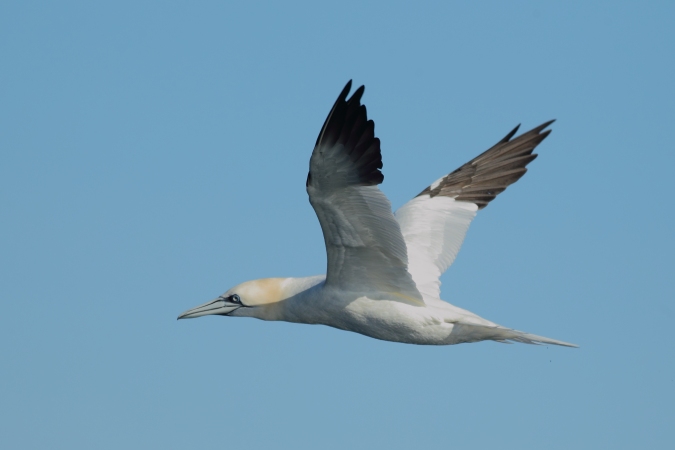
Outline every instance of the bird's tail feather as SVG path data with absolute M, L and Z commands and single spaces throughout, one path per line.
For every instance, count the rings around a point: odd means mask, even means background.
M 492 340 L 503 343 L 511 343 L 516 342 L 539 345 L 544 344 L 550 344 L 568 347 L 578 348 L 578 345 L 562 341 L 549 338 L 499 326 L 490 326 L 482 325 L 461 323 L 463 324 L 455 324 L 456 329 L 458 327 L 464 328 L 462 334 L 473 337 L 467 341 Z
M 568 347 L 576 348 L 580 347 L 578 345 L 558 340 L 545 337 L 523 332 L 517 330 L 507 329 L 503 329 L 508 332 L 509 336 L 514 336 L 505 338 L 507 341 L 516 342 L 539 345 L 544 344 L 550 344 Z

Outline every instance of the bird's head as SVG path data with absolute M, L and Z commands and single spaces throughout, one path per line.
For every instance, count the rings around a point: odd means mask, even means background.
M 244 282 L 230 289 L 216 299 L 186 311 L 180 315 L 177 319 L 195 318 L 208 315 L 237 316 L 256 317 L 266 319 L 273 319 L 280 302 L 290 297 L 287 282 L 288 278 L 268 278 Z

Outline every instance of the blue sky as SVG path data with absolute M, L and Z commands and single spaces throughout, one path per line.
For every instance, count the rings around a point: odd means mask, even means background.
M 342 2 L 331 7 L 315 2 L 4 2 L 0 6 L 0 337 L 0 445 L 4 448 L 199 448 L 390 449 L 425 448 L 673 448 L 675 413 L 673 237 L 674 146 L 671 131 L 675 118 L 675 7 L 672 2 Z M 397 208 L 436 179 L 494 144 L 519 122 L 526 130 L 554 117 L 557 121 L 526 176 L 479 214 L 455 263 L 443 277 L 443 298 L 506 326 L 576 343 L 581 349 L 488 343 L 443 347 L 422 347 L 384 342 L 324 327 L 216 317 L 177 322 L 175 316 L 244 280 L 270 276 L 307 276 L 325 271 L 322 235 L 304 189 L 309 156 L 321 124 L 342 87 L 350 79 L 367 86 L 364 100 L 382 143 L 385 181 L 381 187 Z

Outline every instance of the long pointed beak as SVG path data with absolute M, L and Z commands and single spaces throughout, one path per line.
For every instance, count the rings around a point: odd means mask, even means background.
M 177 317 L 178 320 L 182 319 L 193 318 L 209 315 L 225 315 L 239 308 L 239 304 L 229 302 L 220 297 L 216 299 L 186 311 Z

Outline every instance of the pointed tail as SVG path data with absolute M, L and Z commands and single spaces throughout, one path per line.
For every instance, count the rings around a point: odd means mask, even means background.
M 472 342 L 484 340 L 492 340 L 503 343 L 509 343 L 516 342 L 539 345 L 544 344 L 550 344 L 574 348 L 578 348 L 578 345 L 558 340 L 553 339 L 499 326 L 488 326 L 475 324 L 457 323 L 454 328 L 462 328 L 461 335 L 468 337 L 467 342 Z

